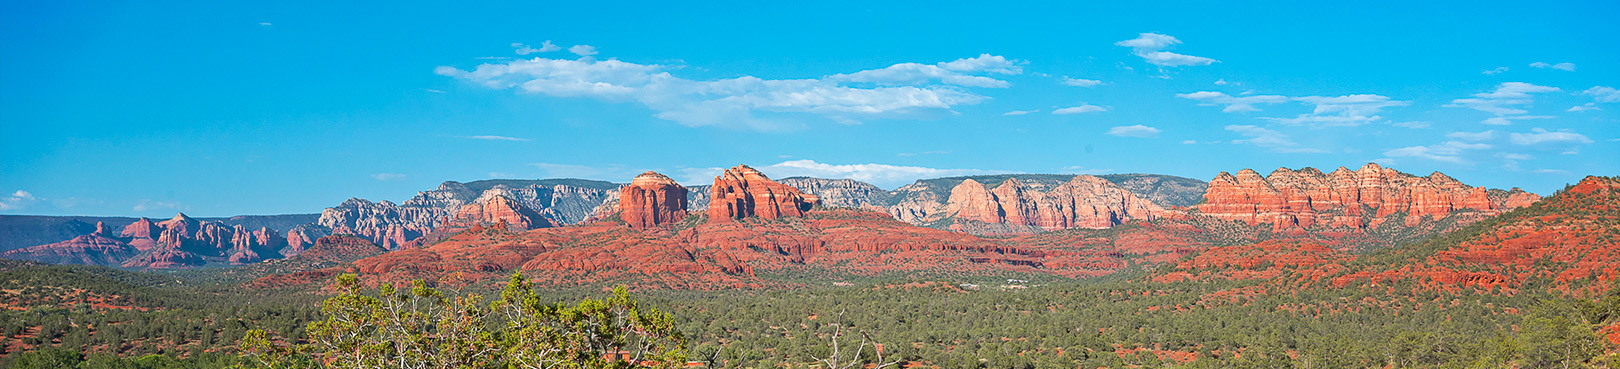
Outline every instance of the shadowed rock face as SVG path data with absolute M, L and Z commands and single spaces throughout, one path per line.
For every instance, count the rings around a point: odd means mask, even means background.
M 36 246 L 0 253 L 0 258 L 32 260 L 55 264 L 113 265 L 117 265 L 125 259 L 135 256 L 142 251 L 131 246 L 117 235 L 112 234 L 104 223 L 98 222 L 94 233 L 76 237 L 66 241 Z
M 1468 186 L 1438 171 L 1422 178 L 1369 163 L 1354 171 L 1342 167 L 1327 175 L 1311 167 L 1297 171 L 1280 168 L 1264 178 L 1254 170 L 1245 169 L 1234 174 L 1223 172 L 1210 182 L 1204 203 L 1196 207 L 1199 212 L 1221 219 L 1242 221 L 1251 225 L 1270 223 L 1276 230 L 1322 226 L 1333 228 L 1366 228 L 1381 225 L 1392 214 L 1405 214 L 1404 225 L 1412 227 L 1427 219 L 1441 219 L 1457 211 L 1493 215 L 1534 202 L 1539 196 L 1516 189 L 1494 198 L 1486 188 Z
M 634 178 L 631 183 L 620 190 L 619 203 L 621 219 L 633 229 L 644 229 L 658 227 L 679 221 L 687 216 L 687 189 L 668 177 L 652 171 L 648 171 Z
M 727 222 L 739 219 L 756 216 L 765 219 L 775 219 L 783 217 L 802 217 L 811 207 L 819 202 L 819 198 L 814 195 L 805 194 L 798 189 L 772 181 L 759 171 L 745 165 L 737 165 L 716 177 L 710 189 L 710 202 L 707 212 L 710 222 Z

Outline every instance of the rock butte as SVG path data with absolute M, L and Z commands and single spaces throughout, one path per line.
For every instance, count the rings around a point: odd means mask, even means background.
M 739 165 L 726 170 L 716 178 L 710 189 L 710 201 L 707 212 L 709 222 L 728 222 L 744 218 L 757 216 L 763 219 L 775 219 L 783 217 L 797 217 L 802 216 L 820 201 L 818 196 L 801 193 L 799 189 L 784 185 L 773 181 L 757 170 L 745 165 Z
M 687 189 L 668 177 L 652 171 L 648 171 L 639 175 L 621 189 L 619 199 L 620 218 L 631 228 L 644 229 L 663 226 L 681 220 L 687 216 Z

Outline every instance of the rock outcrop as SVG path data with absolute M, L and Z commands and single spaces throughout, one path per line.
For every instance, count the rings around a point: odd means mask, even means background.
M 681 220 L 687 216 L 687 189 L 668 177 L 652 171 L 648 171 L 637 176 L 627 185 L 622 188 L 618 200 L 621 220 L 633 229 L 643 229 L 659 227 Z
M 715 178 L 714 183 L 710 189 L 710 202 L 707 211 L 709 222 L 727 222 L 755 216 L 765 219 L 775 219 L 783 217 L 801 217 L 820 201 L 818 197 L 804 193 L 798 189 L 772 181 L 761 172 L 745 165 L 738 165 L 727 170 Z
M 1460 212 L 1492 215 L 1534 202 L 1539 196 L 1521 191 L 1513 191 L 1493 199 L 1486 188 L 1469 186 L 1439 172 L 1420 177 L 1385 168 L 1369 163 L 1354 171 L 1341 167 L 1327 175 L 1312 167 L 1296 171 L 1281 167 L 1266 177 L 1246 168 L 1234 174 L 1223 172 L 1210 182 L 1204 203 L 1195 207 L 1199 212 L 1220 219 L 1241 221 L 1251 225 L 1270 223 L 1275 230 L 1318 227 L 1359 229 L 1379 226 L 1393 215 L 1404 215 L 1403 225 L 1414 226 L 1426 220 L 1435 220 Z
M 968 179 L 953 188 L 944 212 L 961 221 L 1009 226 L 1000 229 L 1016 231 L 1022 229 L 1028 232 L 1074 228 L 1108 228 L 1133 220 L 1153 220 L 1165 210 L 1150 201 L 1144 200 L 1104 179 L 1081 174 L 1062 184 L 1044 191 L 1025 185 L 1016 178 L 1010 178 L 989 191 L 979 182 Z M 960 229 L 975 226 L 958 222 L 954 227 Z

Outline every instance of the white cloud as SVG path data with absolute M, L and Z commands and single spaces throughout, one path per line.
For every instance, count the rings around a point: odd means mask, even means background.
M 1061 115 L 1098 112 L 1102 112 L 1107 110 L 1107 108 L 1099 106 L 1082 103 L 1082 105 L 1057 109 L 1052 112 L 1052 114 L 1057 114 Z
M 1601 86 L 1595 86 L 1583 91 L 1581 94 L 1593 97 L 1597 102 L 1611 103 L 1620 102 L 1620 91 L 1613 87 Z
M 1133 48 L 1133 55 L 1141 57 L 1152 64 L 1164 67 L 1199 65 L 1208 65 L 1219 61 L 1209 58 L 1180 54 L 1161 50 L 1169 48 L 1182 42 L 1171 36 L 1154 33 L 1141 33 L 1138 38 L 1117 42 L 1115 45 Z
M 1386 151 L 1382 153 L 1387 157 L 1395 158 L 1400 157 L 1410 157 L 1421 158 L 1438 161 L 1462 164 L 1467 163 L 1460 155 L 1467 150 L 1481 150 L 1493 148 L 1490 144 L 1476 143 L 1468 143 L 1457 141 L 1448 141 L 1437 145 L 1405 147 Z
M 767 166 L 755 168 L 772 178 L 783 178 L 799 176 L 834 179 L 851 179 L 869 183 L 885 188 L 892 189 L 925 178 L 987 174 L 1012 173 L 1008 171 L 970 169 L 942 169 L 912 166 L 901 166 L 882 164 L 857 164 L 839 165 L 819 163 L 812 160 L 791 160 Z
M 1555 92 L 1560 90 L 1554 87 L 1542 86 L 1521 82 L 1506 82 L 1498 85 L 1492 92 L 1472 94 L 1472 98 L 1457 99 L 1443 106 L 1467 108 L 1494 114 L 1498 117 L 1507 117 L 1503 119 L 1488 119 L 1482 122 L 1486 124 L 1501 125 L 1510 124 L 1509 119 L 1536 119 L 1534 118 L 1518 118 L 1512 117 L 1525 115 L 1529 112 L 1519 107 L 1531 105 L 1534 97 L 1530 94 Z
M 406 178 L 406 175 L 397 173 L 378 173 L 371 176 L 371 177 L 377 180 L 382 181 L 386 181 L 401 180 Z
M 1061 83 L 1068 86 L 1085 87 L 1091 87 L 1104 84 L 1105 83 L 1099 80 L 1081 79 L 1067 77 L 1063 77 Z
M 1115 136 L 1124 137 L 1149 138 L 1156 138 L 1161 131 L 1156 128 L 1143 125 L 1132 125 L 1130 126 L 1117 126 L 1110 129 L 1107 134 Z
M 1195 144 L 1199 143 L 1195 140 L 1185 140 L 1180 143 L 1184 144 Z
M 1032 113 L 1039 112 L 1039 110 L 1018 110 L 1016 111 L 1010 111 L 1003 114 L 1005 116 L 1009 116 L 1024 115 Z
M 24 209 L 41 200 L 27 191 L 18 190 L 8 196 L 0 197 L 0 211 L 17 210 Z
M 133 211 L 140 212 L 150 211 L 164 209 L 174 209 L 185 210 L 190 208 L 176 202 L 165 202 L 155 201 L 148 199 L 141 199 L 132 207 Z
M 1221 86 L 1227 85 L 1230 83 L 1228 82 L 1223 79 L 1219 79 L 1213 83 L 1216 85 L 1223 85 Z
M 269 22 L 261 22 L 257 24 L 261 26 L 273 26 L 273 24 Z
M 1446 137 L 1458 140 L 1475 142 L 1491 140 L 1495 137 L 1495 132 L 1491 130 L 1480 132 L 1453 132 L 1446 135 Z
M 1201 91 L 1193 93 L 1176 94 L 1177 97 L 1199 101 L 1202 106 L 1226 105 L 1222 112 L 1247 112 L 1260 111 L 1253 106 L 1256 104 L 1274 104 L 1288 101 L 1287 96 L 1273 95 L 1256 95 L 1237 97 L 1214 91 Z
M 863 87 L 845 85 L 845 81 L 832 77 L 816 79 L 765 79 L 749 76 L 717 80 L 692 80 L 672 76 L 667 66 L 585 58 L 577 60 L 535 58 L 484 64 L 467 71 L 444 65 L 435 69 L 437 74 L 469 81 L 493 89 L 514 89 L 521 92 L 556 97 L 581 97 L 613 102 L 636 102 L 654 111 L 656 117 L 688 126 L 723 126 L 768 131 L 802 127 L 803 121 L 791 113 L 807 114 L 845 123 L 858 123 L 860 119 L 930 119 L 953 114 L 955 106 L 977 104 L 987 98 L 946 82 L 911 81 L 916 85 Z M 935 65 L 941 69 L 957 73 L 1018 73 L 1017 66 L 998 56 L 982 56 Z M 838 78 L 862 75 L 876 79 L 881 73 L 864 74 L 856 72 Z M 952 79 L 958 82 L 971 79 Z
M 574 45 L 568 49 L 568 51 L 577 55 L 584 57 L 586 57 L 598 54 L 594 46 L 587 45 Z
M 1563 63 L 1551 64 L 1543 62 L 1536 62 L 1529 65 L 1531 67 L 1544 69 L 1549 68 L 1559 70 L 1570 71 L 1572 72 L 1576 70 L 1576 65 L 1572 63 L 1565 62 Z
M 546 40 L 539 48 L 534 48 L 528 45 L 521 43 L 512 43 L 511 47 L 515 48 L 515 53 L 518 55 L 527 55 L 535 53 L 553 52 L 561 50 L 561 47 L 553 44 L 550 40 Z M 590 46 L 584 46 L 588 48 Z
M 1249 138 L 1230 141 L 1236 144 L 1251 144 L 1284 153 L 1326 153 L 1326 150 L 1311 148 L 1304 148 L 1289 139 L 1286 135 L 1276 131 L 1253 125 L 1230 125 L 1223 127 L 1227 130 L 1235 132 Z
M 1424 129 L 1431 128 L 1432 125 L 1431 122 L 1423 121 L 1409 121 L 1405 122 L 1400 122 L 1392 123 L 1393 126 L 1415 129 Z
M 1503 66 L 1505 67 L 1499 67 L 1489 70 L 1485 70 L 1480 73 L 1488 75 L 1495 75 L 1506 72 L 1510 68 Z
M 1555 118 L 1552 116 L 1541 116 L 1520 115 L 1516 116 L 1491 117 L 1481 121 L 1482 124 L 1491 125 L 1511 125 L 1514 120 L 1545 119 Z
M 481 140 L 511 141 L 533 141 L 530 139 L 512 137 L 493 135 L 476 135 L 474 136 L 463 136 L 463 138 Z
M 1517 145 L 1565 144 L 1579 144 L 1592 143 L 1593 141 L 1586 136 L 1566 130 L 1558 131 L 1550 131 L 1539 128 L 1534 128 L 1531 133 L 1512 133 L 1508 136 L 1510 142 Z
M 1331 126 L 1357 126 L 1382 120 L 1378 114 L 1383 108 L 1408 105 L 1409 102 L 1392 100 L 1388 97 L 1374 94 L 1359 94 L 1332 97 L 1316 96 L 1297 97 L 1292 100 L 1314 105 L 1312 113 L 1302 114 L 1294 118 L 1264 118 L 1277 122 L 1290 125 Z
M 916 63 L 900 63 L 881 69 L 868 70 L 847 74 L 839 74 L 828 77 L 827 80 L 845 82 L 863 82 L 894 85 L 914 85 L 935 82 L 952 85 L 971 87 L 1005 88 L 1011 85 L 1005 81 L 965 73 L 987 73 L 1016 74 L 1021 73 L 1021 68 L 1014 62 L 999 56 L 983 54 L 978 57 L 961 59 L 950 62 L 943 62 L 932 65 Z
M 1572 112 L 1578 112 L 1591 111 L 1595 110 L 1599 111 L 1603 110 L 1600 108 L 1595 106 L 1595 103 L 1585 103 L 1587 104 L 1571 107 L 1565 111 Z

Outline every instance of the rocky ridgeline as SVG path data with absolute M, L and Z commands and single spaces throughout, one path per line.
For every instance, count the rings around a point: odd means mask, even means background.
M 201 221 L 178 213 L 174 218 L 158 223 L 144 217 L 126 226 L 116 235 L 103 223 L 98 223 L 95 232 L 65 241 L 15 250 L 0 254 L 0 258 L 32 260 L 61 264 L 80 264 L 114 266 L 137 268 L 171 268 L 200 266 L 211 262 L 243 265 L 293 254 L 307 245 L 302 239 L 295 239 L 293 243 L 276 231 L 266 228 L 251 230 L 241 225 L 229 226 L 219 222 Z
M 1197 212 L 1220 219 L 1241 221 L 1250 225 L 1271 224 L 1274 230 L 1321 227 L 1359 229 L 1383 225 L 1393 215 L 1403 215 L 1402 225 L 1410 227 L 1427 220 L 1437 220 L 1460 212 L 1486 216 L 1525 206 L 1538 200 L 1539 196 L 1516 188 L 1505 191 L 1468 186 L 1438 171 L 1422 178 L 1369 163 L 1354 171 L 1341 167 L 1329 174 L 1311 167 L 1295 171 L 1282 167 L 1264 177 L 1249 168 L 1233 174 L 1221 172 L 1210 184 L 1203 204 L 1196 206 Z
M 373 202 L 361 199 L 351 199 L 323 212 L 316 225 L 305 228 L 315 238 L 330 233 L 359 235 L 387 249 L 398 249 L 447 225 L 453 225 L 463 228 L 469 224 L 506 222 L 510 226 L 523 229 L 545 228 L 579 223 L 587 219 L 605 203 L 617 198 L 618 185 L 609 182 L 567 179 L 549 180 L 489 180 L 466 183 L 447 181 L 434 190 L 420 192 L 414 197 L 399 205 L 387 201 Z

